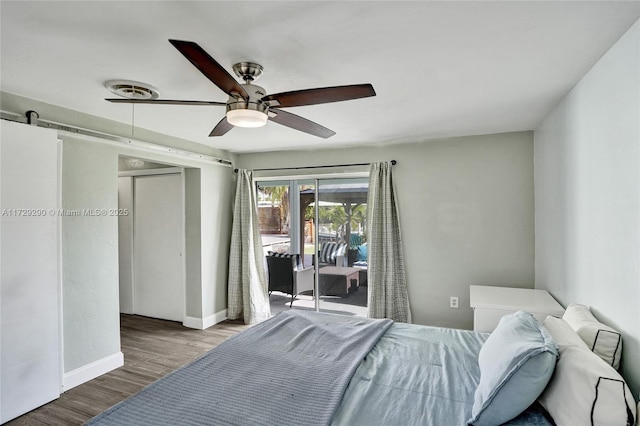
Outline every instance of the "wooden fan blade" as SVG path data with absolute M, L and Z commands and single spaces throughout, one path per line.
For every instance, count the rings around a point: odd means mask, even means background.
M 203 105 L 208 106 L 212 105 L 219 106 L 226 106 L 226 102 L 208 101 L 182 100 L 154 99 L 138 99 L 116 98 L 108 98 L 104 100 L 115 103 L 151 104 L 178 105 Z
M 302 117 L 274 108 L 270 108 L 269 113 L 269 120 L 273 121 L 277 123 L 303 132 L 326 139 L 336 134 L 335 132 L 316 123 Z
M 169 42 L 175 47 L 197 68 L 210 80 L 227 94 L 231 95 L 232 92 L 238 93 L 243 99 L 248 99 L 248 95 L 242 86 L 217 62 L 203 49 L 197 44 L 193 42 L 169 39 Z
M 226 116 L 214 127 L 214 128 L 209 135 L 209 137 L 221 136 L 225 134 L 233 128 L 234 128 L 234 126 L 228 122 Z
M 361 84 L 359 85 L 351 85 L 321 88 L 301 90 L 268 95 L 260 99 L 265 102 L 277 101 L 277 108 L 302 106 L 343 101 L 368 97 L 377 95 L 376 94 L 371 84 Z

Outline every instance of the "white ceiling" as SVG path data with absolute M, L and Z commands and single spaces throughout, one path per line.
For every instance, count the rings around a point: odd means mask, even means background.
M 116 2 L 4 1 L 0 2 L 1 26 L 1 90 L 131 125 L 133 114 L 135 126 L 235 152 L 347 146 L 424 140 L 430 138 L 531 130 L 640 16 L 640 1 L 499 1 L 411 1 L 287 2 L 147 1 Z M 207 135 L 224 114 L 224 107 L 137 105 L 112 104 L 103 100 L 113 95 L 105 89 L 104 82 L 113 79 L 137 80 L 157 86 L 162 98 L 225 101 L 227 96 L 207 79 L 168 42 L 168 38 L 195 41 L 232 74 L 231 65 L 241 61 L 259 62 L 266 70 L 258 82 L 268 93 L 347 84 L 372 83 L 378 96 L 346 102 L 286 109 L 338 132 L 327 141 L 270 122 L 262 129 L 234 129 L 223 137 L 211 138 Z

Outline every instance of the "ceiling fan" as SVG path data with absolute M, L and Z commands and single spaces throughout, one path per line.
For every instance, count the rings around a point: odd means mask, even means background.
M 157 99 L 150 95 L 148 99 L 136 99 L 135 93 L 138 88 L 128 89 L 117 93 L 133 93 L 132 98 L 111 98 L 105 100 L 117 103 L 137 103 L 179 105 L 211 105 L 226 106 L 226 114 L 208 136 L 222 136 L 235 127 L 257 127 L 264 126 L 268 120 L 318 137 L 327 138 L 334 136 L 335 132 L 300 116 L 281 110 L 283 108 L 328 103 L 376 96 L 372 84 L 350 85 L 310 89 L 268 94 L 262 87 L 252 84 L 264 71 L 261 65 L 249 62 L 243 62 L 233 65 L 234 74 L 243 79 L 244 84 L 239 83 L 217 62 L 203 49 L 194 42 L 169 39 L 169 42 L 211 81 L 230 96 L 226 102 Z

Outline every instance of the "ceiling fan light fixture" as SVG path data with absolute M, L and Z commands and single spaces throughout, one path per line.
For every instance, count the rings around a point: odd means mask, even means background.
M 251 128 L 261 127 L 265 125 L 268 119 L 268 115 L 265 113 L 260 111 L 249 109 L 234 109 L 227 111 L 226 116 L 228 122 L 234 126 L 240 127 Z

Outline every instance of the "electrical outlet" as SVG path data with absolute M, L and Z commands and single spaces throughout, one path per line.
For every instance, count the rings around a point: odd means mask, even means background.
M 455 308 L 456 310 L 459 306 L 459 301 L 458 297 L 454 296 L 451 296 L 450 299 L 450 308 Z

